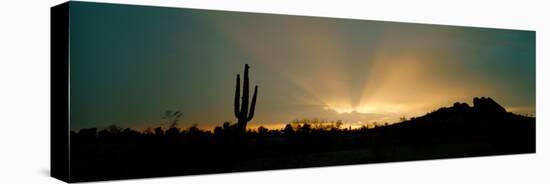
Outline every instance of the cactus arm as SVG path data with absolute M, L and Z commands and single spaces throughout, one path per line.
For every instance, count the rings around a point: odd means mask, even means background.
M 236 88 L 234 100 L 234 112 L 236 117 L 239 118 L 240 118 L 240 111 L 239 107 L 240 103 L 239 101 L 240 93 L 240 76 L 241 75 L 237 74 L 236 84 Z
M 254 92 L 251 103 L 250 110 L 250 114 L 248 116 L 247 121 L 253 120 L 251 119 L 253 118 L 255 111 L 255 107 L 257 95 L 258 86 L 256 84 L 254 91 Z

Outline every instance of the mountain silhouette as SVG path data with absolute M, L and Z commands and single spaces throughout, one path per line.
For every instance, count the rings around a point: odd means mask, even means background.
M 514 153 L 535 152 L 535 118 L 515 114 L 507 111 L 500 105 L 492 99 L 483 97 L 479 98 L 473 98 L 473 106 L 463 103 L 456 102 L 452 107 L 444 107 L 423 116 L 412 118 L 403 122 L 387 126 L 374 130 L 384 138 L 384 142 L 390 142 L 408 145 L 442 145 L 446 144 L 461 145 L 474 145 L 480 147 L 478 150 L 483 150 L 484 154 L 490 154 L 493 152 Z
M 442 127 L 451 128 L 449 127 L 457 128 L 461 127 L 465 128 L 474 129 L 486 128 L 499 129 L 499 127 L 534 127 L 535 118 L 518 115 L 507 111 L 500 105 L 492 99 L 483 97 L 479 98 L 477 97 L 473 99 L 473 106 L 470 106 L 466 103 L 455 102 L 452 107 L 444 107 L 420 117 L 416 117 L 406 121 L 388 126 L 385 128 L 392 129 L 397 129 L 410 127 L 414 127 L 418 130 L 424 128 L 433 129 Z

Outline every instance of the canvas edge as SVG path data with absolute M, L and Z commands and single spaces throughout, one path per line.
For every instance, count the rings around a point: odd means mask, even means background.
M 70 182 L 70 159 L 69 138 L 70 134 L 69 129 L 69 45 L 69 8 L 70 2 L 66 2 L 50 8 L 50 70 L 51 94 L 50 98 L 51 102 L 50 137 L 50 160 L 50 175 L 55 178 L 66 182 Z

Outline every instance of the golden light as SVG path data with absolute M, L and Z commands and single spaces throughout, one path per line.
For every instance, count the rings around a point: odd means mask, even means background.
M 228 25 L 219 25 L 226 35 L 252 58 L 268 66 L 282 77 L 305 92 L 302 99 L 292 103 L 301 104 L 308 104 L 320 106 L 325 110 L 331 110 L 343 116 L 354 113 L 373 114 L 382 115 L 375 118 L 361 120 L 363 124 L 367 122 L 379 121 L 393 123 L 403 116 L 409 117 L 422 115 L 443 106 L 448 106 L 457 101 L 469 102 L 473 96 L 481 96 L 490 92 L 490 87 L 485 88 L 466 80 L 451 78 L 462 75 L 468 75 L 468 70 L 462 67 L 461 63 L 445 62 L 438 62 L 450 58 L 447 54 L 420 47 L 394 48 L 396 45 L 385 45 L 385 43 L 395 43 L 397 38 L 389 36 L 377 38 L 373 52 L 363 53 L 352 53 L 341 46 L 349 42 L 339 31 L 320 22 L 305 22 L 278 22 L 277 30 L 263 30 L 259 28 L 253 32 Z M 260 33 L 275 31 L 285 35 L 277 40 L 268 40 Z M 290 60 L 279 60 L 278 49 L 287 49 L 284 53 L 291 53 Z M 279 43 L 287 44 L 289 48 L 280 48 L 268 43 Z M 350 60 L 349 55 L 354 55 L 358 58 L 364 58 L 364 61 Z M 357 83 L 363 84 L 358 89 Z

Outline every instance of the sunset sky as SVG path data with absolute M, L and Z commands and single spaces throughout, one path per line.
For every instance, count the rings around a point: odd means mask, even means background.
M 308 17 L 134 6 L 72 3 L 70 9 L 70 107 L 71 129 L 102 127 L 112 124 L 139 129 L 159 126 L 165 110 L 179 110 L 183 112 L 179 127 L 187 127 L 195 123 L 204 128 L 211 128 L 227 121 L 236 121 L 233 111 L 233 100 L 236 74 L 243 73 L 244 63 L 250 64 L 251 85 L 259 85 L 256 115 L 250 126 L 278 127 L 296 118 L 318 118 L 330 120 L 343 120 L 346 125 L 358 126 L 373 122 L 395 122 L 402 116 L 408 117 L 419 116 L 458 101 L 471 104 L 474 96 L 489 96 L 505 107 L 508 111 L 535 116 L 535 32 L 510 30 L 461 27 Z

